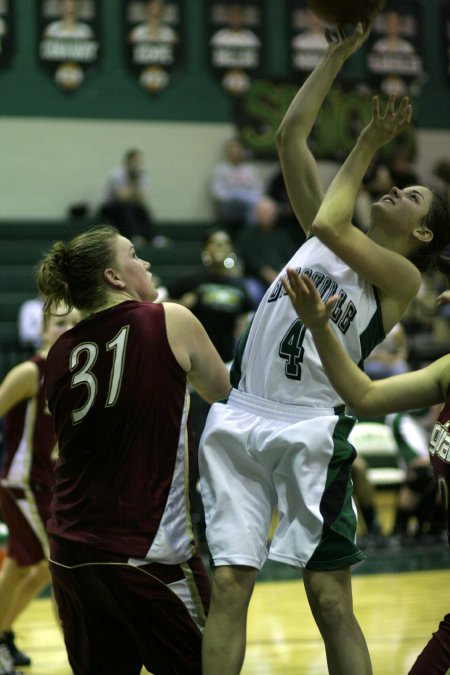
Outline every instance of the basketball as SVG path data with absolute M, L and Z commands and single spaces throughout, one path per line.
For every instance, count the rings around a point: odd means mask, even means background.
M 374 16 L 382 10 L 388 0 L 307 0 L 308 7 L 321 19 L 326 23 L 335 25 L 352 24 L 365 21 Z

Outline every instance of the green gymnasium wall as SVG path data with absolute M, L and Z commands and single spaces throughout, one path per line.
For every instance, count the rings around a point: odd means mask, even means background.
M 11 0 L 14 4 L 16 39 L 15 55 L 9 67 L 0 71 L 0 115 L 11 117 L 32 117 L 159 121 L 228 123 L 233 121 L 234 101 L 223 92 L 219 82 L 212 75 L 209 67 L 206 37 L 208 0 L 185 0 L 186 42 L 184 66 L 175 73 L 168 89 L 155 96 L 150 95 L 140 88 L 132 74 L 128 71 L 124 56 L 121 31 L 122 11 L 121 0 L 103 0 L 101 4 L 102 53 L 98 69 L 88 74 L 84 83 L 75 93 L 67 94 L 57 88 L 46 71 L 37 62 L 36 0 Z M 450 80 L 446 72 L 441 10 L 447 0 L 422 0 L 424 49 L 427 78 L 416 104 L 418 124 L 423 129 L 450 129 Z M 264 5 L 265 23 L 265 37 L 268 52 L 266 76 L 285 79 L 288 71 L 287 52 L 283 47 L 287 23 L 287 0 L 262 0 Z M 364 77 L 362 62 L 356 57 L 351 65 L 352 75 Z

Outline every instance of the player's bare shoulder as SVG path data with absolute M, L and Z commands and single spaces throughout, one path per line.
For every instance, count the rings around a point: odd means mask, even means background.
M 177 303 L 171 302 L 165 302 L 161 303 L 164 307 L 167 336 L 170 346 L 177 360 L 183 369 L 188 373 L 191 368 L 191 361 L 190 356 L 196 347 L 196 336 L 198 328 L 198 321 L 190 310 Z
M 166 325 L 170 324 L 182 328 L 195 330 L 196 325 L 198 322 L 196 318 L 190 310 L 182 305 L 175 302 L 166 301 L 161 303 L 164 308 L 166 319 Z

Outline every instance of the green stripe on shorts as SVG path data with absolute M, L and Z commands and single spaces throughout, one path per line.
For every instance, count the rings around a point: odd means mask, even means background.
M 348 437 L 355 419 L 342 415 L 336 425 L 333 435 L 334 448 L 333 455 L 328 467 L 325 490 L 320 503 L 320 510 L 324 521 L 322 537 L 312 556 L 306 565 L 306 569 L 317 570 L 327 570 L 342 569 L 367 558 L 354 543 L 357 524 L 357 520 L 352 501 L 353 486 L 351 479 L 352 464 L 356 456 L 356 452 L 349 442 Z

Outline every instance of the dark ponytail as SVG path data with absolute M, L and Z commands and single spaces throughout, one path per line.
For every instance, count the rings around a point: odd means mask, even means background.
M 450 258 L 444 255 L 443 252 L 450 244 L 450 214 L 449 207 L 445 198 L 437 192 L 432 189 L 433 199 L 428 212 L 421 221 L 421 224 L 433 233 L 433 237 L 432 241 L 426 244 L 420 249 L 414 252 L 409 258 L 421 272 L 437 269 L 447 276 L 450 274 Z

